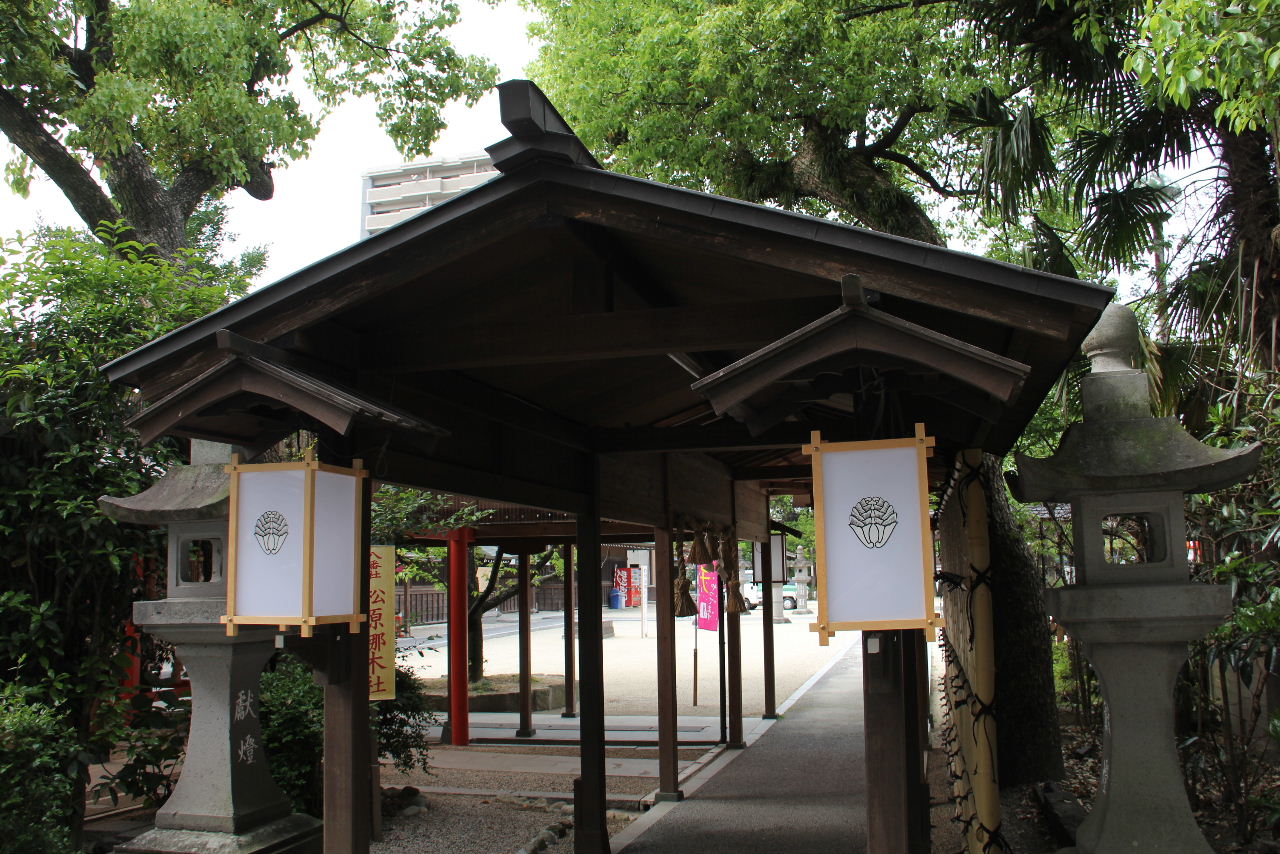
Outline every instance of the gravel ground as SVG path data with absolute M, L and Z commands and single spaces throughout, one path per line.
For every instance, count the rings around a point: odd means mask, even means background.
M 384 786 L 412 785 L 420 788 L 427 787 L 459 789 L 481 789 L 494 792 L 571 792 L 575 775 L 511 772 L 478 771 L 454 769 L 434 769 L 430 775 L 418 771 L 401 774 L 393 769 L 383 769 L 382 781 Z M 654 777 L 619 777 L 611 776 L 607 778 L 608 793 L 642 795 L 654 790 L 658 782 Z
M 384 818 L 382 840 L 371 845 L 369 854 L 511 854 L 543 830 L 559 820 L 562 814 L 543 808 L 521 807 L 487 798 L 425 794 L 426 806 L 417 814 Z

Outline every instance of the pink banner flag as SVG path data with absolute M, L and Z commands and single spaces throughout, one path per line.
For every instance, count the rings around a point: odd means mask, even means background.
M 699 565 L 697 573 L 697 604 L 698 610 L 696 628 L 713 631 L 717 631 L 719 627 L 719 577 L 713 565 Z

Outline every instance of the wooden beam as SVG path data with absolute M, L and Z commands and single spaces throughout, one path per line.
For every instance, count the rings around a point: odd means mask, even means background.
M 496 424 L 578 450 L 588 449 L 589 432 L 582 426 L 515 395 L 482 383 L 456 372 L 444 372 L 431 377 L 430 382 L 414 387 L 390 377 L 384 370 L 364 371 L 358 378 L 361 388 L 373 396 L 395 401 L 398 406 L 409 411 L 429 414 L 428 420 L 446 427 L 451 423 L 492 425 Z
M 812 465 L 787 465 L 767 466 L 760 466 L 742 467 L 733 469 L 730 474 L 735 481 L 748 481 L 765 480 L 774 481 L 792 479 L 812 479 Z
M 718 414 L 744 402 L 766 387 L 814 364 L 825 364 L 839 356 L 857 357 L 862 351 L 886 355 L 906 364 L 923 365 L 1007 403 L 1016 397 L 1031 370 L 1028 366 L 874 309 L 844 306 L 693 384 L 692 388 L 710 401 Z
M 459 326 L 440 325 L 428 336 L 413 338 L 370 339 L 366 345 L 372 353 L 372 363 L 384 366 L 381 370 L 392 374 L 502 366 L 567 362 L 589 359 L 615 359 L 669 354 L 752 349 L 778 339 L 833 309 L 837 301 L 830 298 L 808 298 L 574 314 Z
M 453 209 L 450 221 L 434 224 L 431 241 L 414 240 L 412 230 L 398 229 L 371 239 L 253 294 L 164 339 L 164 346 L 153 345 L 146 354 L 132 354 L 112 364 L 108 376 L 114 381 L 125 379 L 142 390 L 143 399 L 153 400 L 207 369 L 220 355 L 210 340 L 218 328 L 228 328 L 249 339 L 264 342 L 333 318 L 347 307 L 382 295 L 413 280 L 429 287 L 429 274 L 447 265 L 483 251 L 505 237 L 534 225 L 546 216 L 546 206 L 535 201 L 511 204 L 476 215 L 471 209 L 483 204 L 484 197 L 505 191 L 501 187 L 479 188 L 466 204 Z
M 576 523 L 571 520 L 559 521 L 538 521 L 526 523 L 515 522 L 488 524 L 481 522 L 473 526 L 476 532 L 475 539 L 477 545 L 489 545 L 519 541 L 531 542 L 535 541 L 549 543 L 554 541 L 563 542 L 570 541 L 576 537 Z M 602 542 L 606 540 L 648 542 L 653 534 L 651 528 L 644 525 L 609 521 L 601 521 Z M 411 541 L 422 543 L 443 543 L 444 536 L 410 536 Z
M 763 240 L 759 228 L 722 222 L 718 231 L 702 217 L 674 212 L 657 217 L 647 212 L 621 210 L 621 206 L 602 207 L 597 200 L 585 197 L 554 203 L 553 210 L 579 221 L 651 238 L 680 250 L 704 254 L 709 260 L 719 254 L 830 281 L 834 295 L 843 276 L 858 273 L 865 288 L 1013 327 L 1062 342 L 1070 336 L 1073 317 L 1063 311 L 1061 302 L 1032 294 L 1013 292 L 976 280 L 940 272 L 919 264 L 862 253 L 852 249 L 774 234 Z M 921 247 L 920 256 L 926 255 L 932 247 Z
M 798 449 L 810 439 L 811 427 L 801 424 L 783 424 L 753 436 L 743 424 L 728 420 L 701 426 L 663 428 L 646 427 L 597 430 L 593 432 L 592 445 L 600 453 L 636 453 L 694 451 L 729 451 L 763 449 Z M 854 437 L 842 436 L 832 441 L 844 441 Z M 824 428 L 824 437 L 830 432 Z
M 562 486 L 523 480 L 492 471 L 474 468 L 468 465 L 429 459 L 395 449 L 382 450 L 381 445 L 372 445 L 368 451 L 372 473 L 379 480 L 462 495 L 480 495 L 491 499 L 547 509 L 575 512 L 584 506 L 585 498 L 583 493 Z

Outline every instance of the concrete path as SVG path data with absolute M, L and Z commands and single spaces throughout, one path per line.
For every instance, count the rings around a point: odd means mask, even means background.
M 687 854 L 694 849 L 703 854 L 775 854 L 779 852 L 805 852 L 809 854 L 847 854 L 865 851 L 866 842 L 860 649 L 852 647 L 776 721 L 756 732 L 754 742 L 742 751 L 729 751 L 685 784 L 685 801 L 659 804 L 613 840 L 614 854 Z

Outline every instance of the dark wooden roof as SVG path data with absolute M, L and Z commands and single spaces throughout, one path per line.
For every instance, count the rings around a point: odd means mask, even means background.
M 111 379 L 137 386 L 146 400 L 157 401 L 227 360 L 225 329 L 257 348 L 252 355 L 357 394 L 395 416 L 415 419 L 442 437 L 430 454 L 387 417 L 351 419 L 352 446 L 400 480 L 451 491 L 564 509 L 575 507 L 594 453 L 710 451 L 739 477 L 782 483 L 806 474 L 799 448 L 814 428 L 832 440 L 910 433 L 913 421 L 923 421 L 945 452 L 967 447 L 1006 452 L 1110 298 L 1110 289 L 833 222 L 603 171 L 566 129 L 537 131 L 537 109 L 505 116 L 520 132 L 498 146 L 505 175 L 239 300 L 104 367 Z M 199 421 L 227 423 L 252 408 L 249 391 L 170 418 L 167 429 L 199 435 Z M 801 330 L 816 322 L 833 330 L 807 358 L 765 359 Z M 713 374 L 741 361 L 753 374 L 749 390 L 716 400 Z M 504 85 L 504 109 L 541 95 L 519 80 Z

